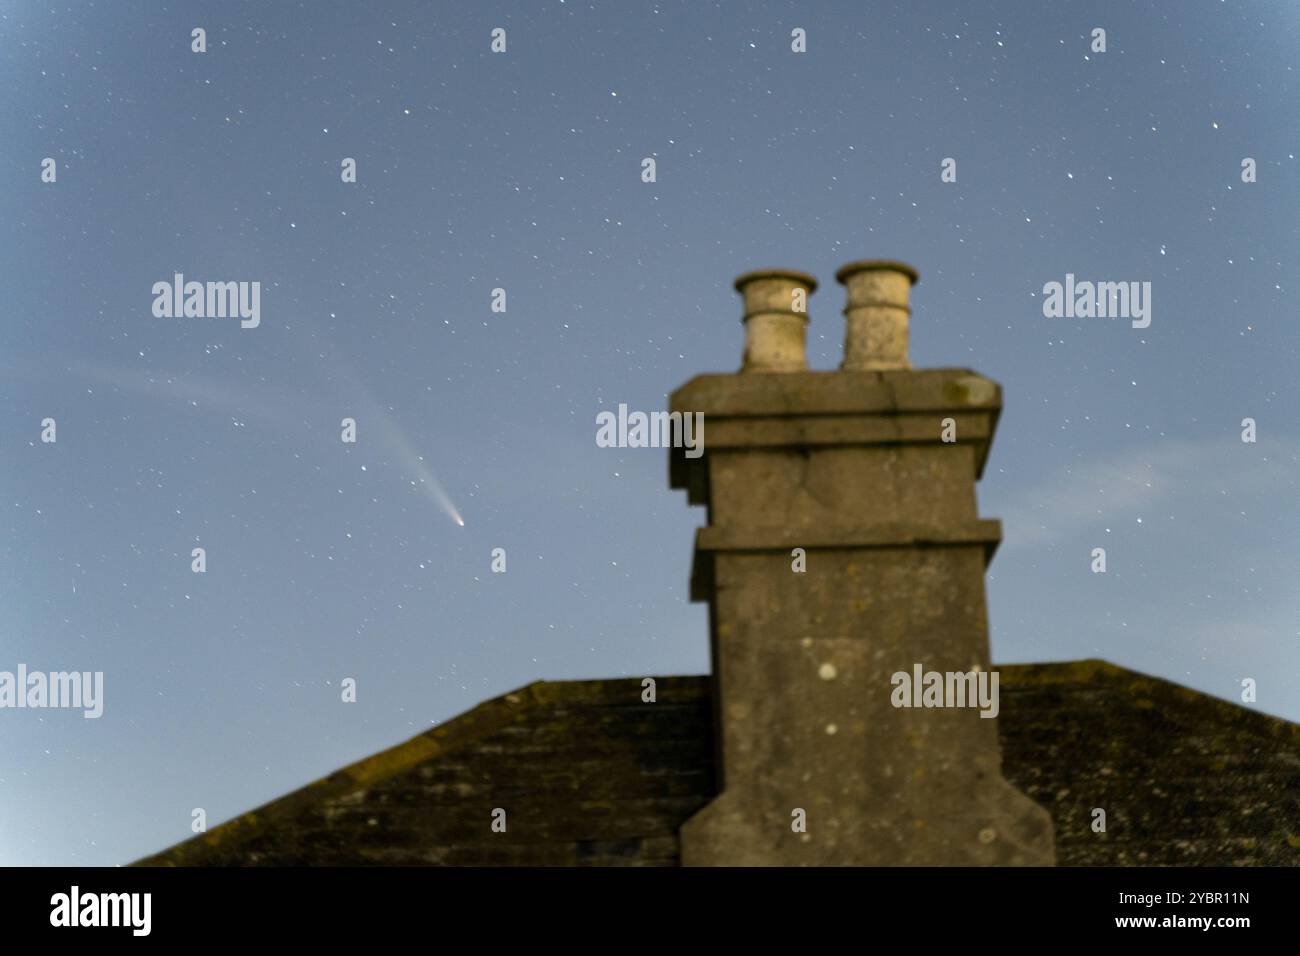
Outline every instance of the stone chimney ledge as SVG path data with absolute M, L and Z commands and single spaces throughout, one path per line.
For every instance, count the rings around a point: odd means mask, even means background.
M 708 414 L 735 415 L 813 413 L 833 414 L 863 411 L 909 411 L 940 410 L 960 406 L 1001 409 L 1002 393 L 1000 384 L 966 368 L 936 368 L 932 369 L 876 371 L 812 371 L 784 373 L 778 376 L 738 376 L 733 373 L 712 373 L 696 376 L 672 393 L 670 405 L 675 410 L 703 411 Z
M 688 459 L 682 447 L 670 450 L 670 487 L 687 490 L 690 504 L 708 504 L 709 451 L 782 447 L 831 448 L 882 445 L 920 445 L 941 443 L 942 419 L 952 417 L 956 424 L 956 445 L 973 450 L 974 479 L 981 478 L 1002 406 L 1002 389 L 998 383 L 963 367 L 919 370 L 793 372 L 776 375 L 709 374 L 696 376 L 669 396 L 670 411 L 704 414 L 703 455 Z
M 721 552 L 758 554 L 770 551 L 787 555 L 797 546 L 809 553 L 828 550 L 954 547 L 973 545 L 982 547 L 985 567 L 991 562 L 1002 537 L 1002 525 L 999 519 L 975 519 L 955 526 L 914 522 L 882 522 L 858 527 L 757 529 L 710 527 L 697 528 L 690 580 L 690 599 L 694 602 L 708 602 L 716 587 L 715 556 Z

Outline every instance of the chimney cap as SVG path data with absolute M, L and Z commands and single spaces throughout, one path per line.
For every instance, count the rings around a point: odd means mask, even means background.
M 764 279 L 788 279 L 807 287 L 810 294 L 816 290 L 818 283 L 814 276 L 797 270 L 777 268 L 773 269 L 761 269 L 747 272 L 737 277 L 734 282 L 734 287 L 737 292 L 743 292 L 744 286 L 753 281 Z
M 869 259 L 851 262 L 841 267 L 836 273 L 836 280 L 842 284 L 846 283 L 848 278 L 859 272 L 875 270 L 899 272 L 908 276 L 912 285 L 919 283 L 919 272 L 912 266 L 902 261 Z

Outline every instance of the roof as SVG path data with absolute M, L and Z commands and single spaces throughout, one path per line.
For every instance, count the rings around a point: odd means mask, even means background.
M 486 702 L 455 719 L 142 861 L 136 865 L 677 865 L 679 826 L 715 795 L 710 678 L 701 676 L 656 678 L 656 703 L 642 702 L 642 679 L 539 682 Z M 1300 726 L 1095 659 L 1078 662 L 1001 666 L 1000 734 L 1004 776 L 1047 809 L 1055 821 L 1059 865 L 1300 865 Z M 1106 832 L 1092 831 L 1095 807 L 1106 810 Z M 506 810 L 506 832 L 493 832 L 492 814 Z

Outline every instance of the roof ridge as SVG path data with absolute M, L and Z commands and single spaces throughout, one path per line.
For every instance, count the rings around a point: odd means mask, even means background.
M 541 684 L 556 683 L 539 680 L 490 699 L 400 743 L 365 757 L 225 821 L 213 829 L 139 860 L 130 865 L 179 865 L 175 859 L 201 847 L 215 848 L 221 844 L 244 837 L 260 828 L 271 810 L 278 816 L 315 802 L 324 796 L 344 791 L 354 785 L 368 785 L 391 777 L 429 759 L 448 755 L 506 725 L 538 706 L 553 702 L 553 695 L 541 692 Z
M 1021 664 L 993 664 L 997 670 L 1011 672 L 1003 679 L 1017 685 L 1041 685 L 1084 684 L 1098 679 L 1127 680 L 1136 685 L 1160 686 L 1165 694 L 1171 693 L 1185 702 L 1204 701 L 1226 719 L 1247 725 L 1247 729 L 1268 737 L 1278 738 L 1293 744 L 1300 744 L 1300 725 L 1283 717 L 1248 707 L 1210 693 L 1186 686 L 1166 678 L 1125 667 L 1100 658 L 1088 658 L 1074 661 L 1040 662 Z

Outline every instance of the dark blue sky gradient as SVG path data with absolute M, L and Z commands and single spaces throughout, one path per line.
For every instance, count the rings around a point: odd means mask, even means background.
M 980 493 L 983 513 L 1006 524 L 988 586 L 995 661 L 1102 658 L 1236 700 L 1243 676 L 1259 680 L 1259 709 L 1300 720 L 1300 597 L 1296 325 L 1300 5 L 1278 3 L 547 3 L 0 3 L 0 669 L 104 670 L 106 713 L 0 710 L 0 864 L 120 864 L 188 837 L 192 807 L 217 823 L 531 680 L 702 672 L 708 668 L 706 610 L 686 600 L 693 529 L 705 519 L 668 486 L 664 451 L 596 448 L 595 413 L 624 403 L 649 412 L 693 374 L 737 368 L 743 340 L 733 276 L 766 265 L 810 270 L 823 281 L 810 303 L 809 359 L 817 369 L 837 366 L 844 327 L 834 269 L 852 259 L 889 256 L 917 265 L 911 352 L 917 366 L 968 366 L 1003 383 L 1007 404 Z M 177 271 L 192 279 L 261 281 L 261 327 L 242 331 L 236 319 L 154 319 L 150 286 Z M 1083 279 L 1153 283 L 1152 324 L 1042 317 L 1042 286 L 1070 272 Z M 408 448 L 421 455 L 466 520 L 462 529 L 422 490 Z M 1109 573 L 1089 573 L 1090 549 L 1107 547 Z M 340 443 L 339 420 L 357 417 L 359 443 Z M 192 27 L 207 28 L 209 53 L 190 53 Z M 508 573 L 489 573 L 491 548 L 507 549 Z M 192 547 L 208 549 L 208 573 L 190 573 Z M 357 158 L 358 183 L 340 183 L 341 158 Z M 341 678 L 358 680 L 358 703 L 340 703 Z M 1089 53 L 1092 28 L 1107 29 L 1108 53 Z M 808 30 L 808 53 L 790 53 L 792 28 Z M 508 30 L 508 53 L 488 51 L 495 26 Z M 38 441 L 44 417 L 58 420 L 57 444 Z M 1258 444 L 1238 439 L 1245 416 L 1258 420 Z M 58 183 L 39 182 L 45 156 L 58 160 Z M 1258 160 L 1258 183 L 1240 182 L 1244 156 Z M 495 286 L 508 290 L 508 312 L 488 311 Z M 942 158 L 958 160 L 958 182 L 940 182 Z M 657 183 L 640 182 L 644 156 L 657 158 Z

